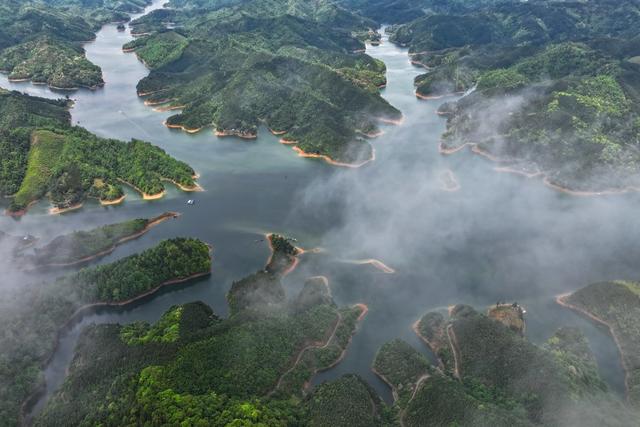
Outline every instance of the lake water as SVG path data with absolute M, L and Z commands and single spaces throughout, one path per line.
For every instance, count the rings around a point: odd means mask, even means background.
M 127 140 L 137 138 L 150 141 L 197 169 L 204 193 L 184 193 L 171 186 L 162 200 L 145 201 L 129 190 L 124 204 L 108 208 L 90 201 L 80 210 L 57 216 L 47 215 L 48 202 L 42 201 L 20 219 L 0 217 L 0 229 L 17 235 L 29 233 L 47 239 L 62 233 L 138 217 L 151 217 L 166 211 L 182 211 L 181 218 L 163 223 L 139 239 L 120 247 L 99 262 L 108 262 L 155 245 L 167 237 L 192 235 L 214 246 L 213 275 L 183 286 L 163 290 L 151 298 L 124 309 L 106 309 L 84 317 L 64 335 L 46 371 L 47 395 L 36 405 L 35 412 L 61 384 L 81 328 L 91 323 L 154 321 L 172 305 L 197 300 L 206 301 L 218 315 L 227 315 L 225 295 L 233 282 L 262 267 L 268 258 L 268 246 L 259 240 L 264 232 L 277 232 L 296 238 L 302 248 L 322 247 L 322 253 L 305 253 L 299 267 L 284 280 L 290 295 L 300 289 L 306 276 L 327 275 L 337 304 L 366 303 L 370 309 L 341 364 L 315 377 L 314 384 L 350 372 L 361 374 L 389 401 L 390 391 L 369 369 L 377 348 L 386 341 L 400 336 L 428 355 L 410 327 L 425 312 L 464 302 L 481 309 L 499 300 L 520 302 L 527 310 L 527 336 L 536 343 L 544 342 L 560 325 L 578 325 L 585 331 L 596 353 L 603 376 L 615 391 L 623 392 L 623 376 L 614 343 L 604 331 L 554 303 L 554 296 L 599 280 L 640 278 L 640 229 L 637 216 L 640 200 L 637 194 L 591 198 L 570 197 L 545 187 L 540 181 L 494 171 L 494 164 L 467 152 L 442 157 L 437 148 L 446 121 L 434 113 L 443 100 L 420 101 L 414 95 L 413 78 L 424 71 L 411 65 L 406 51 L 384 40 L 380 46 L 367 48 L 370 55 L 387 63 L 388 84 L 381 94 L 405 114 L 402 126 L 383 125 L 384 135 L 371 141 L 376 151 L 376 161 L 358 169 L 332 167 L 318 160 L 300 158 L 264 128 L 256 140 L 215 137 L 210 129 L 194 135 L 166 128 L 161 122 L 171 113 L 155 111 L 136 96 L 135 84 L 149 72 L 134 55 L 120 49 L 132 36 L 109 24 L 100 31 L 96 40 L 85 45 L 88 58 L 102 67 L 106 86 L 96 91 L 82 90 L 68 94 L 76 101 L 72 113 L 74 122 L 101 136 Z M 42 86 L 8 82 L 6 76 L 0 76 L 0 86 L 54 98 L 61 95 Z M 393 275 L 354 261 L 377 258 L 397 271 Z M 459 192 L 444 191 L 441 176 L 449 170 L 461 186 Z M 193 207 L 185 204 L 189 198 L 196 199 Z M 158 0 L 150 8 L 160 7 L 163 0 Z

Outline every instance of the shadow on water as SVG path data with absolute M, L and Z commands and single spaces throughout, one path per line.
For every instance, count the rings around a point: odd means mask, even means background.
M 387 63 L 388 84 L 381 94 L 406 115 L 403 126 L 382 126 L 385 134 L 372 142 L 376 149 L 377 161 L 358 169 L 333 168 L 319 161 L 302 159 L 263 128 L 255 141 L 215 137 L 210 129 L 191 135 L 164 127 L 161 123 L 171 112 L 155 112 L 136 96 L 136 83 L 149 72 L 133 54 L 122 53 L 121 46 L 132 38 L 128 32 L 118 32 L 115 25 L 106 25 L 86 48 L 88 58 L 103 68 L 106 85 L 97 91 L 80 90 L 69 95 L 76 100 L 72 113 L 74 122 L 102 136 L 127 140 L 133 137 L 154 142 L 175 157 L 192 165 L 199 173 L 204 192 L 186 194 L 170 186 L 166 198 L 147 203 L 131 190 L 122 206 L 104 207 L 89 202 L 79 211 L 59 216 L 47 216 L 45 201 L 19 220 L 0 217 L 0 228 L 17 235 L 32 234 L 47 239 L 66 232 L 175 210 L 183 214 L 178 220 L 167 221 L 135 241 L 129 242 L 98 262 L 103 264 L 153 246 L 163 239 L 178 236 L 198 237 L 215 247 L 212 276 L 187 285 L 168 288 L 141 303 L 122 309 L 103 309 L 84 317 L 64 334 L 46 370 L 47 392 L 35 407 L 35 414 L 63 381 L 81 328 L 92 323 L 125 323 L 138 320 L 155 321 L 172 305 L 201 299 L 222 316 L 227 314 L 225 295 L 232 282 L 263 267 L 269 254 L 266 243 L 255 243 L 262 233 L 273 231 L 296 237 L 302 247 L 324 247 L 324 254 L 305 254 L 299 268 L 284 280 L 290 296 L 300 289 L 306 276 L 327 275 L 337 304 L 365 303 L 370 308 L 341 363 L 314 378 L 314 385 L 352 371 L 364 377 L 389 401 L 391 392 L 369 369 L 378 347 L 389 339 L 403 338 L 430 358 L 430 354 L 411 330 L 411 324 L 427 311 L 461 302 L 482 308 L 501 300 L 520 300 L 528 309 L 528 336 L 540 344 L 564 323 L 578 325 L 587 333 L 604 376 L 614 390 L 620 391 L 623 375 L 611 338 L 604 332 L 553 303 L 553 296 L 599 280 L 640 277 L 640 266 L 637 262 L 640 225 L 635 219 L 639 200 L 637 195 L 590 199 L 566 197 L 543 186 L 539 181 L 495 172 L 491 163 L 465 152 L 446 157 L 439 154 L 437 146 L 446 121 L 434 113 L 442 101 L 419 101 L 414 95 L 413 78 L 424 71 L 410 64 L 407 52 L 384 39 L 381 46 L 368 48 L 369 54 Z M 50 98 L 60 96 L 44 87 L 7 82 L 6 76 L 0 76 L 0 85 Z M 439 175 L 449 169 L 462 188 L 455 192 L 442 191 Z M 343 261 L 377 258 L 397 271 L 387 275 L 369 264 L 355 265 Z M 192 207 L 184 204 L 189 197 L 197 201 Z M 152 7 L 159 7 L 165 0 L 157 0 Z

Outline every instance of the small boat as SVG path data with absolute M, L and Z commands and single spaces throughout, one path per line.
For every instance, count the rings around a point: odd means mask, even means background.
M 125 25 L 121 23 L 117 25 L 117 30 L 120 31 L 124 31 L 125 29 Z
M 195 200 L 193 199 L 189 199 L 187 202 L 188 205 L 193 205 L 195 204 Z

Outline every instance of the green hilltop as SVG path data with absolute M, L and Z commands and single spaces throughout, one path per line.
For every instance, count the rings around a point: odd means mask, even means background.
M 635 58 L 640 54 L 638 41 L 640 36 L 634 20 L 640 13 L 637 3 L 631 1 L 575 2 L 534 1 L 530 2 L 504 2 L 460 11 L 455 8 L 443 9 L 390 29 L 391 41 L 408 47 L 413 63 L 428 67 L 428 72 L 416 78 L 416 94 L 420 97 L 434 97 L 468 91 L 472 92 L 458 101 L 444 104 L 439 111 L 448 117 L 447 131 L 443 136 L 442 149 L 452 151 L 468 143 L 475 145 L 474 149 L 515 170 L 531 175 L 543 175 L 548 183 L 571 191 L 596 191 L 637 189 L 640 164 L 637 149 L 640 136 L 640 69 Z
M 83 269 L 57 279 L 51 283 L 23 284 L 19 292 L 8 293 L 8 298 L 2 302 L 0 314 L 4 327 L 0 336 L 0 382 L 4 385 L 0 390 L 0 413 L 3 425 L 17 425 L 23 411 L 22 404 L 32 397 L 44 384 L 42 368 L 57 346 L 58 334 L 79 311 L 91 305 L 119 305 L 153 292 L 161 286 L 188 280 L 193 277 L 209 274 L 211 267 L 210 249 L 206 244 L 196 239 L 175 238 L 163 241 L 154 247 L 109 264 Z
M 377 89 L 385 83 L 385 65 L 362 52 L 364 45 L 354 34 L 359 31 L 367 31 L 372 23 L 328 2 L 315 3 L 254 0 L 246 3 L 188 2 L 184 5 L 204 8 L 154 12 L 133 23 L 136 31 L 153 33 L 125 45 L 125 50 L 133 50 L 151 69 L 151 74 L 138 83 L 138 92 L 151 104 L 166 103 L 168 108 L 181 108 L 181 112 L 168 118 L 166 125 L 192 131 L 212 126 L 219 135 L 234 135 L 249 138 L 256 137 L 258 126 L 263 123 L 288 142 L 309 154 L 327 156 L 336 161 L 353 163 L 371 157 L 370 148 L 363 137 L 377 133 L 379 120 L 398 120 L 401 113 L 381 98 Z M 162 29 L 167 21 L 175 23 L 176 30 Z
M 0 194 L 12 197 L 9 213 L 24 213 L 30 204 L 45 196 L 49 197 L 55 207 L 61 209 L 77 205 L 89 197 L 105 202 L 117 200 L 123 196 L 123 183 L 131 185 L 143 194 L 160 195 L 164 190 L 163 181 L 171 181 L 185 188 L 195 187 L 193 169 L 184 163 L 174 159 L 159 148 L 143 141 L 133 140 L 129 143 L 110 139 L 99 138 L 82 128 L 71 126 L 67 100 L 51 100 L 25 95 L 17 92 L 1 91 L 0 96 L 0 153 L 4 153 L 0 162 Z
M 221 319 L 205 304 L 197 302 L 171 307 L 156 324 L 105 325 L 88 328 L 81 337 L 70 373 L 61 390 L 53 396 L 43 413 L 36 419 L 35 426 L 54 425 L 62 418 L 75 425 L 244 425 L 267 426 L 294 425 L 309 418 L 318 419 L 326 410 L 318 400 L 305 398 L 305 383 L 319 370 L 331 366 L 339 361 L 363 312 L 360 306 L 337 307 L 331 298 L 325 282 L 312 281 L 297 299 L 287 300 L 280 280 L 295 261 L 295 256 L 282 236 L 269 236 L 274 252 L 266 268 L 235 283 L 228 296 L 233 309 L 228 319 Z M 366 408 L 368 397 L 377 406 L 381 402 L 366 385 L 357 382 L 344 387 L 361 386 L 358 397 Z M 303 307 L 294 302 L 301 299 L 307 302 Z M 324 394 L 330 397 L 334 394 L 326 388 Z

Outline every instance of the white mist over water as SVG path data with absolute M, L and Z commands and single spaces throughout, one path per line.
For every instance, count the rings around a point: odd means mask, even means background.
M 274 231 L 297 238 L 302 247 L 322 246 L 326 253 L 303 255 L 300 267 L 284 280 L 290 296 L 308 276 L 327 275 L 337 304 L 366 303 L 370 308 L 342 364 L 318 376 L 316 382 L 353 371 L 363 376 L 387 397 L 388 389 L 368 370 L 377 349 L 384 342 L 399 336 L 424 349 L 409 327 L 427 310 L 462 302 L 476 305 L 480 309 L 500 299 L 524 302 L 528 312 L 528 335 L 538 343 L 564 323 L 581 325 L 597 348 L 598 359 L 610 384 L 619 389 L 622 377 L 611 339 L 590 324 L 553 304 L 553 296 L 598 280 L 640 278 L 640 227 L 635 219 L 640 200 L 635 194 L 602 198 L 574 198 L 554 192 L 539 181 L 493 171 L 493 165 L 465 151 L 446 158 L 438 153 L 439 138 L 446 122 L 434 113 L 443 100 L 421 101 L 414 97 L 413 78 L 423 71 L 411 65 L 406 51 L 384 41 L 380 47 L 370 47 L 368 52 L 388 65 L 388 85 L 382 95 L 406 115 L 403 126 L 383 125 L 384 135 L 372 141 L 377 153 L 376 161 L 358 169 L 333 168 L 319 161 L 301 159 L 263 128 L 257 141 L 213 137 L 210 129 L 193 136 L 167 129 L 161 123 L 169 113 L 156 113 L 136 96 L 135 85 L 148 72 L 133 54 L 122 53 L 121 46 L 131 38 L 108 24 L 86 48 L 88 57 L 104 69 L 106 86 L 94 92 L 80 90 L 69 96 L 79 99 L 72 111 L 73 121 L 102 136 L 127 140 L 133 137 L 149 140 L 199 171 L 205 192 L 189 196 L 171 187 L 167 198 L 147 203 L 131 192 L 123 206 L 104 208 L 89 202 L 81 211 L 54 217 L 43 214 L 46 201 L 18 221 L 0 217 L 0 229 L 18 235 L 29 233 L 49 238 L 61 233 L 139 217 L 151 217 L 168 210 L 183 211 L 183 217 L 160 226 L 101 260 L 106 263 L 156 244 L 160 239 L 181 235 L 201 238 L 214 246 L 213 275 L 191 286 L 168 290 L 141 304 L 124 310 L 106 310 L 82 319 L 62 340 L 46 372 L 49 394 L 61 384 L 80 330 L 87 323 L 154 321 L 172 305 L 201 299 L 212 306 L 217 314 L 226 315 L 225 294 L 232 282 L 262 267 L 269 256 L 265 243 L 254 243 L 261 232 Z M 353 265 L 342 261 L 377 258 L 397 272 L 389 275 L 367 265 Z M 439 176 L 450 169 L 462 187 L 458 192 L 443 192 Z M 30 90 L 39 95 L 58 96 L 45 88 L 26 84 L 9 85 L 2 76 L 0 86 Z M 5 275 L 2 285 L 15 287 L 24 279 Z M 196 197 L 195 207 L 186 207 L 185 200 Z

